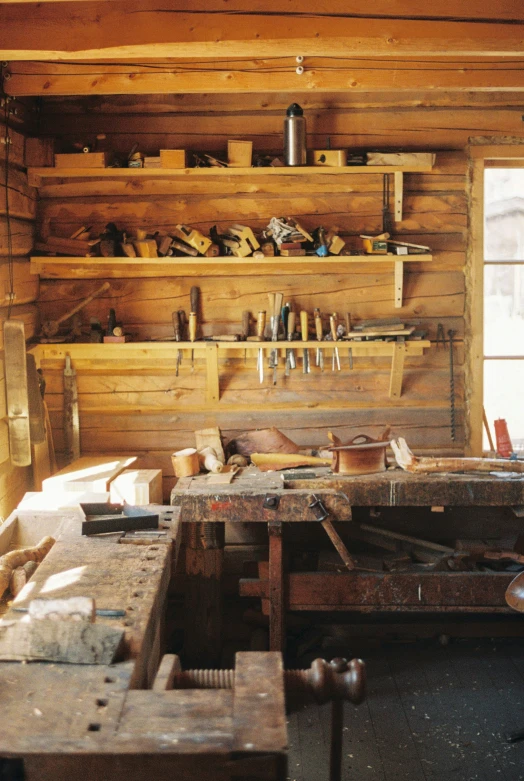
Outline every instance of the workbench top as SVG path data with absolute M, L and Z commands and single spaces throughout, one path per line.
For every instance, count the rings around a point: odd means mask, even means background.
M 262 472 L 255 467 L 241 469 L 231 484 L 215 485 L 210 483 L 208 474 L 180 479 L 171 492 L 171 504 L 184 505 L 184 497 L 214 497 L 217 501 L 221 498 L 263 496 L 269 493 L 301 491 L 311 495 L 326 492 L 344 495 L 350 506 L 385 506 L 389 507 L 410 506 L 462 506 L 466 507 L 485 506 L 515 506 L 524 504 L 524 474 L 514 473 L 414 474 L 393 467 L 382 473 L 356 476 L 333 474 L 329 468 L 304 469 L 302 474 L 313 475 L 312 479 L 289 479 L 285 472 Z M 293 475 L 297 475 L 300 471 L 295 469 Z M 243 516 L 242 521 L 251 520 Z

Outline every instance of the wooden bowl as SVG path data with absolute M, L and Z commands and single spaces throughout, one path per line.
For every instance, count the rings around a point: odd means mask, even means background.
M 376 441 L 365 435 L 359 435 L 346 445 L 341 445 L 328 448 L 332 453 L 332 472 L 342 474 L 357 475 L 377 473 L 386 471 L 386 450 L 388 446 L 388 441 Z

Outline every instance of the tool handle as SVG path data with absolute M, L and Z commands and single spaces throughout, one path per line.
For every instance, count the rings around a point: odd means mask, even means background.
M 273 293 L 268 293 L 268 314 L 270 319 L 274 317 L 275 305 L 275 294 Z
M 294 311 L 290 311 L 288 316 L 287 329 L 287 338 L 291 341 L 293 337 L 295 331 L 296 321 L 296 314 Z
M 71 317 L 83 308 L 89 303 L 96 297 L 103 292 L 110 288 L 110 283 L 106 281 L 90 295 L 68 312 L 60 317 L 55 322 L 59 324 L 63 322 Z
M 337 313 L 334 313 L 329 317 L 331 334 L 332 335 L 333 341 L 337 341 L 338 338 L 337 333 Z
M 178 310 L 178 314 L 180 323 L 181 332 L 181 336 L 182 342 L 184 339 L 187 323 L 186 315 L 185 310 Z
M 189 314 L 189 340 L 192 342 L 196 341 L 197 323 L 197 316 L 196 312 L 191 311 Z
M 242 340 L 246 340 L 249 334 L 250 316 L 250 311 L 242 311 Z
M 351 321 L 351 314 L 350 312 L 346 312 L 345 314 L 346 334 L 350 334 L 352 326 Z
M 266 311 L 262 310 L 258 312 L 256 334 L 260 339 L 264 339 L 264 335 L 266 320 Z
M 323 331 L 321 315 L 319 308 L 315 308 L 314 313 L 315 327 L 316 333 L 316 337 L 318 341 L 322 341 L 323 337 Z
M 190 292 L 190 299 L 191 311 L 197 315 L 199 310 L 199 300 L 200 290 L 198 286 L 192 286 Z
M 274 297 L 274 306 L 272 322 L 272 341 L 277 341 L 280 318 L 283 298 L 283 293 L 277 293 Z
M 172 313 L 172 318 L 175 340 L 177 341 L 181 341 L 181 329 L 180 312 L 176 311 Z
M 287 304 L 282 307 L 281 313 L 281 317 L 284 329 L 284 338 L 287 339 L 288 337 L 288 327 L 290 308 L 289 304 Z
M 301 311 L 300 314 L 301 333 L 302 341 L 308 341 L 308 315 L 307 311 Z

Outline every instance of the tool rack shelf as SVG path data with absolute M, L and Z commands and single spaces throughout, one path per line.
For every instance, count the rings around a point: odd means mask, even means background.
M 219 354 L 249 351 L 255 356 L 261 348 L 266 356 L 275 348 L 283 358 L 286 350 L 292 348 L 298 353 L 304 349 L 315 350 L 320 347 L 331 352 L 336 346 L 339 350 L 352 348 L 353 357 L 391 357 L 391 367 L 389 397 L 396 400 L 401 397 L 404 362 L 406 357 L 422 356 L 431 345 L 431 341 L 423 340 L 383 342 L 377 341 L 358 342 L 354 340 L 333 342 L 303 341 L 297 340 L 292 342 L 244 342 L 212 342 L 208 341 L 184 342 L 143 342 L 112 344 L 78 343 L 40 344 L 32 347 L 31 351 L 38 365 L 44 362 L 64 362 L 68 355 L 80 369 L 82 363 L 89 365 L 106 362 L 138 366 L 142 364 L 161 366 L 163 370 L 171 368 L 175 371 L 178 351 L 194 352 L 197 357 L 204 358 L 206 374 L 206 404 L 212 407 L 220 401 L 220 383 Z M 296 407 L 293 403 L 287 407 Z

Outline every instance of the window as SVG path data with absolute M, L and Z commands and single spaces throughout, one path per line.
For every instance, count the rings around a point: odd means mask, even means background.
M 524 455 L 524 166 L 524 161 L 485 161 L 484 173 L 483 266 L 484 308 L 483 321 L 483 373 L 484 385 L 483 402 L 489 424 L 494 439 L 494 420 L 500 417 L 506 419 L 514 451 Z M 487 437 L 484 432 L 484 449 L 488 449 Z

